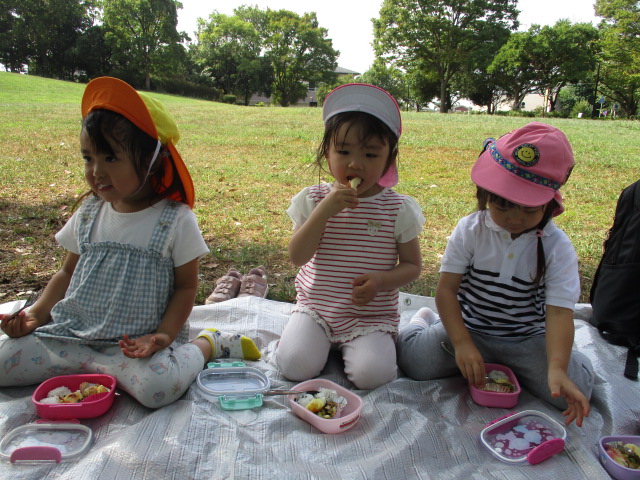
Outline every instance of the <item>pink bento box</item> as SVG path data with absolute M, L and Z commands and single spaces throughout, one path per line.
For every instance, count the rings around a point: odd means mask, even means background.
M 329 380 L 318 378 L 300 383 L 291 389 L 302 392 L 309 391 L 316 391 L 322 388 L 327 388 L 335 391 L 347 400 L 346 406 L 340 411 L 336 417 L 329 419 L 322 418 L 303 407 L 295 401 L 296 395 L 289 395 L 289 401 L 292 411 L 299 417 L 309 423 L 322 432 L 332 434 L 343 432 L 353 427 L 360 417 L 360 414 L 363 407 L 363 402 L 361 397 L 339 385 Z
M 483 406 L 503 408 L 512 408 L 516 406 L 521 389 L 516 377 L 511 369 L 502 365 L 489 363 L 485 363 L 485 370 L 488 374 L 495 369 L 506 373 L 515 388 L 515 392 L 506 393 L 487 391 L 479 389 L 473 385 L 469 385 L 471 396 L 475 403 Z
M 107 412 L 112 405 L 115 397 L 116 378 L 112 376 L 103 374 L 74 374 L 54 377 L 45 381 L 38 386 L 32 396 L 32 400 L 38 416 L 44 419 L 55 420 L 67 420 L 97 417 Z M 83 382 L 99 384 L 109 388 L 109 392 L 93 395 L 77 403 L 63 403 L 51 404 L 41 403 L 42 399 L 46 398 L 50 391 L 59 387 L 66 387 L 75 392 Z

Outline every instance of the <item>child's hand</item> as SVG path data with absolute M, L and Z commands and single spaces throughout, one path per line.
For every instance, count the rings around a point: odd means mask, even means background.
M 325 210 L 327 218 L 332 217 L 346 208 L 356 208 L 359 203 L 357 196 L 357 191 L 347 186 L 342 185 L 337 182 L 335 182 L 331 190 L 323 200 L 319 203 L 317 208 L 321 208 Z
M 28 312 L 22 311 L 16 317 L 10 320 L 11 314 L 1 315 L 0 326 L 1 330 L 10 337 L 16 338 L 28 335 L 42 324 L 37 318 Z
M 130 339 L 128 335 L 124 335 L 123 340 L 118 341 L 124 355 L 131 358 L 145 358 L 162 349 L 167 347 L 171 344 L 171 340 L 167 334 L 161 333 L 154 333 L 134 339 Z
M 373 300 L 378 293 L 380 284 L 379 277 L 375 274 L 364 274 L 355 278 L 352 282 L 353 287 L 352 294 L 352 301 L 355 305 L 362 306 L 367 304 Z
M 569 425 L 574 419 L 578 427 L 582 426 L 584 418 L 589 416 L 590 410 L 589 400 L 586 397 L 569 377 L 560 369 L 549 370 L 548 377 L 548 385 L 550 389 L 552 397 L 562 397 L 566 400 L 568 407 L 562 414 L 567 417 L 564 424 Z
M 483 386 L 486 382 L 486 373 L 483 359 L 479 351 L 472 342 L 455 346 L 455 360 L 457 365 L 463 376 L 467 380 L 469 384 L 477 386 Z

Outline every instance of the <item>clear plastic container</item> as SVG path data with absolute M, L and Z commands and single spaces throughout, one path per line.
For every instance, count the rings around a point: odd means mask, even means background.
M 33 423 L 19 427 L 11 431 L 0 443 L 0 458 L 11 463 L 57 463 L 68 460 L 74 460 L 88 451 L 93 441 L 93 432 L 87 427 L 78 423 L 61 422 L 49 423 L 40 420 L 41 423 Z
M 479 389 L 473 385 L 469 385 L 471 396 L 475 403 L 483 406 L 503 408 L 514 408 L 517 404 L 521 388 L 515 375 L 511 369 L 505 366 L 497 364 L 485 363 L 485 370 L 488 375 L 491 371 L 496 370 L 506 373 L 510 381 L 515 387 L 515 391 L 506 393 L 500 392 L 487 391 Z
M 293 387 L 293 390 L 304 392 L 318 391 L 322 388 L 332 389 L 347 400 L 347 404 L 343 408 L 339 410 L 335 417 L 328 419 L 323 418 L 319 416 L 297 403 L 295 399 L 297 395 L 289 395 L 289 399 L 292 410 L 296 415 L 312 425 L 322 432 L 332 434 L 343 432 L 353 427 L 359 419 L 363 404 L 361 397 L 339 385 L 329 380 L 317 378 L 303 382 Z
M 632 436 L 616 435 L 602 437 L 599 442 L 599 455 L 601 463 L 610 475 L 617 480 L 640 480 L 640 469 L 636 469 L 628 468 L 618 463 L 607 454 L 605 447 L 607 443 L 614 442 L 621 442 L 624 444 L 633 444 L 640 447 L 640 436 Z
M 502 461 L 511 464 L 537 464 L 564 450 L 567 433 L 563 426 L 544 413 L 533 410 L 528 410 L 505 416 L 489 424 L 481 433 L 482 444 L 495 456 Z
M 99 416 L 107 412 L 112 405 L 115 397 L 116 378 L 110 375 L 98 374 L 78 374 L 54 377 L 45 381 L 37 387 L 32 396 L 32 400 L 38 416 L 45 419 L 61 420 L 91 418 Z M 83 382 L 102 385 L 109 388 L 109 392 L 93 395 L 77 403 L 65 403 L 49 404 L 43 403 L 40 401 L 47 397 L 50 391 L 59 387 L 68 387 L 72 392 L 77 390 Z
M 263 372 L 255 368 L 245 366 L 244 362 L 233 362 L 229 363 L 209 363 L 208 368 L 199 373 L 196 379 L 197 386 L 202 394 L 211 401 L 218 400 L 222 408 L 226 410 L 241 410 L 259 407 L 263 405 L 263 397 L 262 393 L 269 389 L 270 381 Z

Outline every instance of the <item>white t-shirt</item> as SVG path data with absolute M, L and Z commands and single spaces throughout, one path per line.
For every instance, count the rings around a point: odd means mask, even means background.
M 460 220 L 452 233 L 443 256 L 440 272 L 449 272 L 463 275 L 458 297 L 462 310 L 463 317 L 468 328 L 479 333 L 516 338 L 544 334 L 546 305 L 552 305 L 573 310 L 580 294 L 580 286 L 577 256 L 569 238 L 551 221 L 545 226 L 542 241 L 545 256 L 546 274 L 537 289 L 533 283 L 537 270 L 537 246 L 538 238 L 535 231 L 528 232 L 513 240 L 511 234 L 494 223 L 488 210 L 476 212 Z
M 157 223 L 164 208 L 169 200 L 164 199 L 158 202 L 152 206 L 140 211 L 132 213 L 122 213 L 115 211 L 110 203 L 104 203 L 94 223 L 90 236 L 90 242 L 109 241 L 143 247 L 148 247 L 153 230 Z M 196 216 L 187 205 L 179 204 L 179 210 L 167 250 L 160 253 L 165 257 L 172 258 L 175 268 L 208 254 L 209 250 L 199 229 Z M 79 254 L 79 248 L 74 233 L 74 227 L 78 212 L 75 213 L 55 237 L 59 244 L 72 253 Z

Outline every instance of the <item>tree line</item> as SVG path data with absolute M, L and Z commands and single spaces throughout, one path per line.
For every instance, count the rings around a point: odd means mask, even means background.
M 263 95 L 285 107 L 305 98 L 309 84 L 317 87 L 320 101 L 329 90 L 343 81 L 335 73 L 339 52 L 334 49 L 326 29 L 320 26 L 314 11 L 300 15 L 290 11 L 241 6 L 228 16 L 214 11 L 207 19 L 199 19 L 195 38 L 177 30 L 177 12 L 183 5 L 177 0 L 0 0 L 0 63 L 8 70 L 82 82 L 100 75 L 115 75 L 138 88 L 246 104 L 254 94 Z M 634 117 L 638 115 L 640 76 L 640 2 L 631 0 L 595 0 L 595 14 L 602 19 L 598 26 L 561 20 L 552 26 L 534 25 L 526 31 L 519 31 L 517 0 L 384 0 L 377 19 L 373 19 L 375 62 L 359 79 L 385 88 L 407 106 L 418 109 L 435 100 L 441 112 L 447 112 L 459 98 L 466 98 L 494 113 L 503 99 L 508 99 L 512 110 L 521 110 L 525 96 L 531 93 L 543 94 L 549 113 L 581 103 L 590 109 L 602 98 L 619 107 L 619 114 Z

